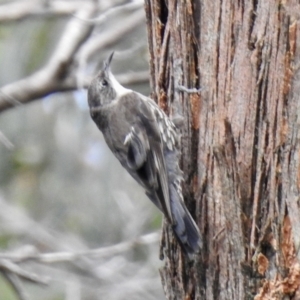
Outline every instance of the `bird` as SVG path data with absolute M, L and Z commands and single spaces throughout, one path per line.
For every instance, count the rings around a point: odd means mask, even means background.
M 103 67 L 91 82 L 88 89 L 88 102 L 91 118 L 102 133 L 109 148 L 122 165 L 128 172 L 144 189 L 147 196 L 164 215 L 185 255 L 191 258 L 202 249 L 202 240 L 199 229 L 187 208 L 183 199 L 182 189 L 183 173 L 179 166 L 180 153 L 180 136 L 177 132 L 177 128 L 171 120 L 155 101 L 137 92 L 122 86 L 113 75 L 110 67 L 114 52 L 103 62 Z

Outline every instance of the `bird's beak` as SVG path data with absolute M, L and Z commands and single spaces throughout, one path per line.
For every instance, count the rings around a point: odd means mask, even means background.
M 105 60 L 103 64 L 103 70 L 108 71 L 110 70 L 110 64 L 112 60 L 114 53 L 114 51 L 113 51 L 108 58 L 108 59 Z

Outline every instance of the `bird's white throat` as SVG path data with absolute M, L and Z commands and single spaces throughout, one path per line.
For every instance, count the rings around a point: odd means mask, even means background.
M 111 72 L 109 72 L 109 78 L 111 83 L 111 87 L 115 90 L 117 95 L 116 98 L 120 98 L 122 96 L 131 92 L 133 90 L 128 89 L 124 87 L 119 83 Z

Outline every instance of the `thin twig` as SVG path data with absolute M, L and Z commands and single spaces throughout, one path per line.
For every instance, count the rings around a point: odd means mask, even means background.
M 200 93 L 202 90 L 202 88 L 197 89 L 195 88 L 186 88 L 185 86 L 181 85 L 177 85 L 176 88 L 176 90 L 184 92 L 190 94 L 196 93 Z
M 120 12 L 124 12 L 131 11 L 137 9 L 144 7 L 143 6 L 144 1 L 140 0 L 134 0 L 134 1 L 116 6 L 111 7 L 108 9 L 98 17 L 89 19 L 87 18 L 83 18 L 74 14 L 73 16 L 78 19 L 85 22 L 93 24 L 100 25 L 104 23 L 108 18 L 109 17 L 113 17 L 113 15 Z
M 9 2 L 0 6 L 0 23 L 9 22 L 20 21 L 29 17 L 45 16 L 50 17 L 54 16 L 61 17 L 73 14 L 80 10 L 85 9 L 83 8 L 90 5 L 89 2 L 84 0 L 80 1 L 62 1 L 64 0 L 57 1 L 53 0 L 48 2 L 47 6 L 41 1 L 36 1 L 32 0 L 30 1 L 17 1 Z
M 116 23 L 112 28 L 110 28 L 102 33 L 95 35 L 87 41 L 79 52 L 77 58 L 78 63 L 77 76 L 77 84 L 78 88 L 83 88 L 83 81 L 80 75 L 86 68 L 87 63 L 91 57 L 95 55 L 99 55 L 103 49 L 114 44 L 130 32 L 135 29 L 143 22 L 145 18 L 142 8 L 134 13 L 127 17 L 121 22 Z
M 95 249 L 83 251 L 73 252 L 67 252 L 45 253 L 41 254 L 37 252 L 35 248 L 32 248 L 32 251 L 28 251 L 25 253 L 11 254 L 13 253 L 4 254 L 6 253 L 0 253 L 0 268 L 1 266 L 1 260 L 11 261 L 15 262 L 19 262 L 28 260 L 32 260 L 37 261 L 43 263 L 47 263 L 68 262 L 77 260 L 79 258 L 87 257 L 97 259 L 101 259 L 113 256 L 122 253 L 131 249 L 139 245 L 145 245 L 153 243 L 159 240 L 159 233 L 157 232 L 144 235 L 130 241 L 121 242 L 121 243 L 106 247 Z
M 0 259 L 0 270 L 7 272 L 10 272 L 20 277 L 21 278 L 31 282 L 40 284 L 47 285 L 50 279 L 42 277 L 31 272 L 29 272 L 23 269 L 14 263 L 10 260 L 6 259 Z
M 91 6 L 87 7 L 86 5 L 84 10 L 77 14 L 76 18 L 70 20 L 65 29 L 61 39 L 54 53 L 49 62 L 44 68 L 28 77 L 0 88 L 0 112 L 17 105 L 25 104 L 32 101 L 42 98 L 50 93 L 61 92 L 87 87 L 89 84 L 89 80 L 78 78 L 79 71 L 83 69 L 88 58 L 101 49 L 115 42 L 121 37 L 135 28 L 144 20 L 144 13 L 140 10 L 128 17 L 119 25 L 107 32 L 101 34 L 86 44 L 86 40 L 92 32 L 93 24 L 88 24 L 79 19 L 87 19 L 94 15 L 95 7 Z M 148 74 L 144 73 L 140 76 L 130 75 L 123 76 L 120 80 L 127 84 L 145 82 L 148 80 Z M 77 69 L 72 70 L 71 74 L 68 74 L 69 70 L 74 64 L 75 55 L 79 61 Z
M 0 112 L 13 106 L 12 101 L 13 100 L 23 104 L 40 98 L 50 93 L 56 92 L 62 88 L 64 79 L 73 63 L 73 58 L 82 44 L 88 37 L 91 33 L 93 26 L 82 22 L 76 19 L 71 19 L 67 25 L 60 41 L 56 48 L 56 49 L 48 64 L 41 70 L 26 78 L 5 86 L 0 89 Z M 79 13 L 83 17 L 90 17 L 94 15 L 96 7 L 94 5 L 90 5 Z

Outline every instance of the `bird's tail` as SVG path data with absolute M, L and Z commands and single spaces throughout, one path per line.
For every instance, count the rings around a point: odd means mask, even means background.
M 184 252 L 191 258 L 191 256 L 199 251 L 202 246 L 202 239 L 198 228 L 195 222 L 186 207 L 182 200 L 182 197 L 180 192 L 173 183 L 169 188 L 170 194 L 171 203 L 171 207 L 174 223 L 172 226 L 174 233 Z

